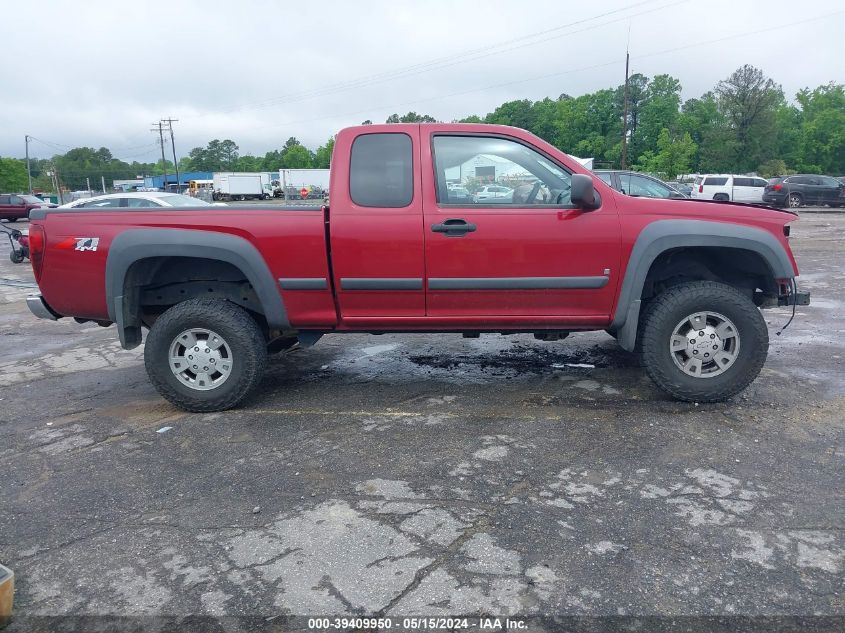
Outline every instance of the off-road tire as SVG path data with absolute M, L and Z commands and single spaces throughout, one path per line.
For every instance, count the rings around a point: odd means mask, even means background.
M 261 382 L 267 363 L 266 341 L 256 321 L 244 310 L 233 303 L 224 300 L 199 298 L 185 301 L 175 305 L 162 314 L 151 327 L 145 346 L 145 365 L 151 383 L 163 397 L 178 407 L 193 412 L 210 412 L 230 409 L 242 401 Z M 232 371 L 227 380 L 218 387 L 205 391 L 197 391 L 182 384 L 171 370 L 168 358 L 171 344 L 179 334 L 189 328 L 206 328 L 215 332 L 224 338 L 231 349 L 233 362 Z
M 642 364 L 649 376 L 659 388 L 679 400 L 701 402 L 719 402 L 730 398 L 743 390 L 758 376 L 766 359 L 769 340 L 767 326 L 759 310 L 750 299 L 731 286 L 711 281 L 695 281 L 671 287 L 652 300 L 643 315 L 641 332 Z M 675 363 L 670 352 L 670 342 L 673 330 L 683 318 L 698 311 L 713 311 L 724 315 L 734 323 L 741 339 L 735 363 L 721 374 L 711 377 L 695 377 L 687 375 Z

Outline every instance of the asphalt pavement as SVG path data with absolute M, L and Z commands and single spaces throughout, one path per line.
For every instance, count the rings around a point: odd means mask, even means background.
M 577 334 L 562 342 L 544 343 L 527 336 L 389 335 L 326 336 L 316 346 L 273 357 L 260 391 L 237 410 L 212 414 L 186 414 L 160 399 L 144 375 L 141 349 L 121 351 L 113 328 L 36 320 L 22 302 L 35 288 L 30 267 L 9 262 L 7 244 L 0 245 L 0 560 L 16 572 L 16 613 L 20 622 L 35 616 L 95 615 L 248 616 L 356 614 L 393 616 L 426 615 L 728 616 L 845 615 L 845 321 L 845 215 L 807 213 L 793 227 L 792 243 L 802 271 L 798 288 L 812 292 L 812 306 L 798 308 L 793 324 L 778 336 L 790 310 L 767 310 L 772 346 L 762 374 L 744 394 L 724 404 L 680 403 L 658 392 L 635 362 L 604 333 Z

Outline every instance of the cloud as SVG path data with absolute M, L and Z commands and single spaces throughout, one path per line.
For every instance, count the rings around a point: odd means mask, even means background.
M 120 3 L 92 0 L 81 2 L 11 3 L 3 9 L 6 32 L 0 66 L 0 155 L 22 156 L 25 133 L 50 143 L 33 142 L 32 154 L 43 158 L 70 146 L 108 146 L 122 159 L 155 160 L 151 123 L 166 115 L 176 118 L 176 141 L 180 156 L 213 138 L 232 138 L 243 153 L 264 154 L 294 135 L 313 149 L 342 127 L 415 109 L 445 121 L 488 112 L 505 100 L 584 93 L 620 84 L 624 76 L 624 54 L 629 25 L 633 72 L 672 74 L 682 81 L 685 98 L 700 95 L 743 63 L 756 64 L 783 86 L 788 97 L 803 87 L 844 80 L 841 62 L 845 49 L 841 36 L 845 13 L 797 27 L 649 56 L 655 52 L 772 26 L 769 17 L 792 14 L 793 2 L 776 0 L 761 11 L 758 3 L 717 0 L 706 5 L 675 0 L 612 0 L 606 3 L 565 3 L 547 0 L 426 1 L 297 2 L 193 0 Z M 836 1 L 803 2 L 802 18 L 840 10 Z

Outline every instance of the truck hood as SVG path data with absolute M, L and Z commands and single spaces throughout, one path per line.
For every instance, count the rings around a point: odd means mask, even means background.
M 750 218 L 785 223 L 790 222 L 798 218 L 798 214 L 792 211 L 761 204 L 732 202 L 692 199 L 661 199 L 641 197 L 629 197 L 624 194 L 616 193 L 624 198 L 621 208 L 626 208 L 649 214 L 684 216 L 697 219 L 712 219 L 727 220 L 731 218 Z

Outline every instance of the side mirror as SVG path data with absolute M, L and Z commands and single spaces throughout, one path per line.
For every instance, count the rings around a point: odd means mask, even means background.
M 600 203 L 594 189 L 593 179 L 589 176 L 577 173 L 572 175 L 571 180 L 571 188 L 570 197 L 572 204 L 577 206 L 585 210 L 592 210 L 597 209 Z

